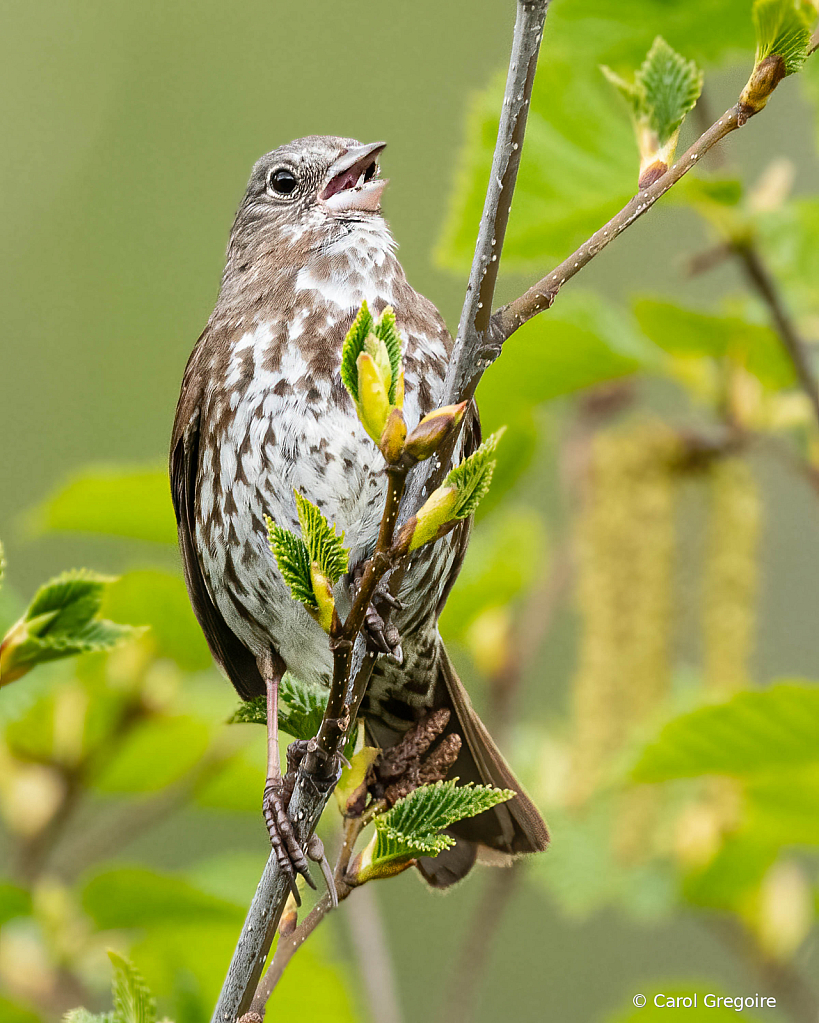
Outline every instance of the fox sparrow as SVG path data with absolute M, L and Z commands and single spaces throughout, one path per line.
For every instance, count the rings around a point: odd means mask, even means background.
M 333 664 L 326 633 L 291 596 L 268 545 L 266 514 L 281 526 L 298 531 L 294 487 L 345 532 L 353 567 L 369 557 L 377 538 L 386 485 L 380 454 L 363 429 L 339 373 L 342 342 L 363 300 L 376 315 L 389 305 L 394 309 L 404 348 L 405 386 L 404 414 L 410 428 L 440 403 L 451 338 L 436 308 L 408 284 L 379 203 L 386 181 L 379 177 L 378 160 L 385 143 L 364 145 L 347 138 L 310 136 L 278 148 L 257 161 L 233 225 L 217 304 L 187 364 L 173 430 L 169 468 L 184 570 L 192 605 L 216 661 L 244 699 L 268 694 L 269 754 L 264 810 L 274 847 L 284 868 L 305 870 L 304 858 L 285 813 L 277 746 L 276 701 L 279 682 L 286 668 L 305 681 L 328 685 Z M 516 854 L 544 850 L 549 837 L 539 813 L 512 774 L 472 706 L 438 634 L 437 619 L 464 556 L 470 526 L 465 523 L 442 540 L 415 553 L 399 594 L 402 606 L 392 617 L 401 639 L 400 658 L 379 657 L 361 709 L 372 741 L 388 750 L 421 716 L 445 706 L 452 712 L 449 728 L 463 739 L 453 773 L 461 779 L 512 788 L 518 796 L 452 828 L 456 846 L 419 866 L 430 885 L 445 886 L 465 875 L 477 857 L 500 862 Z M 474 411 L 457 457 L 474 450 L 480 435 Z M 350 579 L 336 585 L 339 609 L 349 606 Z

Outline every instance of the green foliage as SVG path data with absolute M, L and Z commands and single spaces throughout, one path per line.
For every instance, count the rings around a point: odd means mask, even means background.
M 113 951 L 108 951 L 114 970 L 112 989 L 114 1004 L 114 1023 L 156 1023 L 156 1004 L 140 973 L 133 964 Z
M 348 553 L 343 544 L 344 534 L 337 535 L 335 525 L 331 526 L 320 510 L 296 491 L 295 496 L 302 536 L 306 544 L 310 561 L 317 564 L 320 572 L 335 584 L 348 569 Z
M 84 1008 L 75 1008 L 67 1012 L 63 1018 L 64 1023 L 117 1023 L 114 1013 L 92 1013 Z
M 635 74 L 633 83 L 627 82 L 605 65 L 601 68 L 628 103 L 636 124 L 648 126 L 654 133 L 660 147 L 664 146 L 678 131 L 686 115 L 695 105 L 702 89 L 703 75 L 693 61 L 687 61 L 669 46 L 662 37 L 657 35 L 642 65 Z
M 457 491 L 457 498 L 451 518 L 462 519 L 473 514 L 490 487 L 496 463 L 494 455 L 504 430 L 501 429 L 487 438 L 476 450 L 448 473 L 443 482 L 442 488 L 451 488 Z
M 657 740 L 646 747 L 633 771 L 634 780 L 641 782 L 656 782 L 674 778 L 693 777 L 706 774 L 751 775 L 772 768 L 819 762 L 819 685 L 780 682 L 763 691 L 741 692 L 725 703 L 700 708 L 673 720 L 666 725 Z
M 461 638 L 471 623 L 482 613 L 491 608 L 508 606 L 523 592 L 527 591 L 544 572 L 545 531 L 542 518 L 533 508 L 505 506 L 481 525 L 473 534 L 457 586 L 453 588 L 442 615 L 441 625 L 445 638 L 453 635 Z
M 116 750 L 92 783 L 94 788 L 103 793 L 141 793 L 156 792 L 180 780 L 199 763 L 209 744 L 211 731 L 207 723 L 192 715 L 178 715 L 169 717 L 151 717 L 135 725 L 126 738 L 117 744 Z
M 634 190 L 633 135 L 620 113 L 621 100 L 601 83 L 598 67 L 630 68 L 639 65 L 658 33 L 700 65 L 719 63 L 740 47 L 753 45 L 747 0 L 715 0 L 706 11 L 698 4 L 669 4 L 648 0 L 630 0 L 616 12 L 603 0 L 590 3 L 553 5 L 549 11 L 544 50 L 535 82 L 523 156 L 503 256 L 504 268 L 543 274 L 549 263 L 559 262 L 623 206 Z M 466 136 L 451 190 L 449 212 L 437 253 L 440 264 L 463 271 L 470 264 L 474 249 L 475 224 L 479 223 L 501 104 L 503 78 L 500 74 L 475 100 L 467 121 Z
M 335 525 L 331 527 L 319 509 L 300 494 L 295 495 L 302 535 L 301 539 L 290 531 L 277 525 L 267 516 L 270 547 L 276 558 L 279 569 L 294 598 L 313 611 L 319 612 L 327 598 L 317 591 L 313 567 L 332 585 L 347 571 L 348 553 L 343 544 L 344 534 L 337 535 Z
M 86 882 L 82 892 L 82 907 L 97 926 L 103 930 L 154 926 L 160 923 L 184 922 L 204 924 L 221 921 L 240 923 L 243 916 L 242 906 L 204 892 L 177 875 L 161 874 L 142 867 L 119 867 L 98 872 Z
M 203 671 L 211 666 L 212 659 L 201 630 L 193 614 L 184 581 L 178 575 L 159 569 L 142 569 L 128 572 L 107 587 L 102 607 L 107 617 L 126 624 L 149 627 L 145 638 L 159 657 L 171 658 L 183 671 Z
M 736 316 L 718 315 L 687 309 L 670 302 L 645 298 L 637 301 L 634 307 L 635 316 L 644 333 L 660 348 L 673 355 L 686 356 L 705 356 L 716 359 L 729 358 L 746 369 L 768 388 L 777 389 L 791 386 L 796 382 L 793 367 L 784 352 L 780 340 L 772 329 Z
M 361 306 L 357 315 L 346 336 L 342 349 L 342 356 L 340 372 L 342 380 L 354 402 L 359 401 L 357 359 L 364 349 L 367 338 L 374 328 L 374 321 L 365 300 Z
M 816 20 L 816 8 L 807 0 L 754 0 L 752 13 L 756 37 L 756 52 L 755 59 L 758 63 L 768 56 L 777 55 L 784 61 L 785 73 L 789 75 L 799 71 L 807 58 L 812 25 Z
M 28 915 L 31 911 L 31 895 L 27 890 L 15 884 L 8 882 L 0 882 L 0 925 L 16 917 Z
M 456 786 L 457 778 L 417 788 L 385 813 L 375 818 L 376 840 L 370 868 L 375 872 L 391 864 L 423 856 L 434 856 L 455 844 L 453 838 L 440 832 L 445 828 L 463 819 L 475 816 L 514 796 L 514 792 L 483 785 Z
M 135 633 L 130 626 L 120 625 L 98 617 L 105 587 L 114 580 L 87 570 L 76 570 L 64 573 L 42 586 L 19 621 L 13 626 L 0 645 L 0 685 L 13 681 L 40 664 L 87 652 L 108 650 Z
M 361 400 L 359 385 L 357 359 L 368 347 L 368 339 L 372 336 L 384 343 L 389 364 L 389 373 L 390 385 L 388 391 L 389 403 L 396 404 L 397 390 L 402 366 L 401 341 L 397 330 L 395 312 L 389 306 L 384 310 L 379 318 L 374 320 L 365 300 L 347 334 L 342 348 L 341 371 L 342 381 L 356 404 Z
M 310 570 L 311 564 L 309 551 L 305 542 L 290 531 L 277 525 L 268 517 L 266 521 L 268 526 L 270 547 L 276 559 L 279 569 L 295 600 L 300 601 L 310 608 L 317 609 L 318 603 L 314 593 Z
M 59 490 L 31 513 L 30 522 L 34 533 L 63 532 L 95 533 L 174 545 L 178 542 L 167 473 L 163 467 L 136 470 L 132 467 L 93 467 L 73 477 Z
M 303 682 L 287 671 L 281 681 L 279 689 L 278 720 L 281 728 L 296 739 L 308 740 L 316 735 L 324 713 L 328 696 L 328 690 Z M 266 724 L 266 696 L 261 696 L 249 701 L 242 701 L 230 719 L 231 723 L 255 723 Z

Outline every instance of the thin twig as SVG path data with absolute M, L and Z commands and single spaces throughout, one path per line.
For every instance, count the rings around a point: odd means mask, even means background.
M 819 424 L 819 386 L 808 356 L 805 343 L 801 337 L 780 294 L 776 283 L 757 248 L 750 242 L 735 242 L 732 247 L 739 260 L 748 281 L 768 307 L 773 323 L 793 366 L 801 387 L 809 400 L 815 417 Z
M 355 898 L 350 901 L 346 916 L 352 938 L 352 943 L 369 1005 L 369 1014 L 373 1023 L 401 1023 L 402 1016 L 391 956 L 375 892 L 369 886 L 363 885 Z
M 408 469 L 390 466 L 387 471 L 389 483 L 376 550 L 366 564 L 351 610 L 343 624 L 335 618 L 331 635 L 334 663 L 334 671 L 327 703 L 320 728 L 300 766 L 288 810 L 298 842 L 304 847 L 313 833 L 337 778 L 338 754 L 354 722 L 375 658 L 367 654 L 362 630 L 367 609 L 381 580 L 394 563 L 393 536 Z M 294 935 L 282 940 L 268 974 L 260 986 L 260 977 L 290 891 L 289 880 L 279 867 L 275 854 L 271 852 L 248 912 L 212 1018 L 212 1023 L 231 1023 L 248 1010 L 252 1001 L 255 1012 L 261 1012 L 282 970 L 299 945 L 293 945 Z M 308 917 L 315 927 L 324 916 L 326 908 L 317 916 Z M 347 895 L 342 886 L 337 893 L 340 900 Z

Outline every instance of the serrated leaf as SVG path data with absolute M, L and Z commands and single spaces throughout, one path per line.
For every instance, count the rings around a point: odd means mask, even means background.
M 340 372 L 342 380 L 354 402 L 359 401 L 357 361 L 358 357 L 364 349 L 367 337 L 374 328 L 373 318 L 368 309 L 366 301 L 363 301 L 359 311 L 345 338 L 343 345 Z
M 0 647 L 0 673 L 4 684 L 19 678 L 36 665 L 86 652 L 108 650 L 136 632 L 131 626 L 117 624 L 97 617 L 105 587 L 112 579 L 87 570 L 75 570 L 61 574 L 41 587 L 23 615 L 2 640 Z
M 703 707 L 674 719 L 665 726 L 657 739 L 644 749 L 633 771 L 633 779 L 639 782 L 656 782 L 677 778 L 714 774 L 749 776 L 774 768 L 819 762 L 819 685 L 782 682 L 762 691 L 741 692 L 725 703 Z
M 812 25 L 816 18 L 816 8 L 806 0 L 755 0 L 752 11 L 757 44 L 755 58 L 756 64 L 772 54 L 781 57 L 785 66 L 785 74 L 789 75 L 799 71 L 807 58 Z
M 344 545 L 344 533 L 337 534 L 335 525 L 331 526 L 321 511 L 306 498 L 296 491 L 295 496 L 302 537 L 307 548 L 310 561 L 318 564 L 320 572 L 335 584 L 348 569 L 348 552 Z
M 448 473 L 441 488 L 451 488 L 457 491 L 457 500 L 452 518 L 459 519 L 465 518 L 474 513 L 481 500 L 489 490 L 495 466 L 494 454 L 503 432 L 503 428 L 483 441 L 479 448 Z
M 688 61 L 670 47 L 661 36 L 657 36 L 635 79 L 643 93 L 649 124 L 656 133 L 661 147 L 665 145 L 679 129 L 687 113 L 695 106 L 702 89 L 703 75 L 693 61 Z
M 384 342 L 390 363 L 391 369 L 391 378 L 389 390 L 389 400 L 391 404 L 397 404 L 397 392 L 402 366 L 401 340 L 397 328 L 394 310 L 388 306 L 383 311 L 374 328 L 375 335 Z
M 456 786 L 457 778 L 420 787 L 398 802 L 386 813 L 375 818 L 376 842 L 372 862 L 373 868 L 390 861 L 411 859 L 421 856 L 434 856 L 454 844 L 454 839 L 444 834 L 440 834 L 441 830 L 463 819 L 475 816 L 514 796 L 514 791 L 473 784 Z
M 81 1007 L 70 1010 L 63 1015 L 63 1023 L 117 1023 L 113 1013 L 92 1013 L 86 1009 Z
M 275 557 L 281 574 L 290 589 L 294 599 L 303 603 L 313 609 L 317 609 L 318 605 L 313 590 L 310 571 L 311 559 L 307 546 L 303 540 L 290 531 L 277 525 L 267 516 L 269 545 Z
M 141 975 L 134 965 L 118 954 L 109 950 L 108 954 L 114 968 L 112 988 L 117 1023 L 156 1023 L 156 1003 Z
M 328 691 L 300 680 L 287 671 L 281 680 L 279 688 L 278 718 L 280 728 L 295 738 L 307 740 L 316 735 L 324 713 L 328 696 Z M 260 696 L 248 701 L 242 702 L 230 718 L 230 723 L 257 723 L 266 725 L 267 705 L 266 696 Z

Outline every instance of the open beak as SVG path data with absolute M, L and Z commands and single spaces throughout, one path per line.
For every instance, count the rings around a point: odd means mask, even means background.
M 378 157 L 386 145 L 385 141 L 350 148 L 330 166 L 326 184 L 320 194 L 320 198 L 333 212 L 360 211 L 372 212 L 378 210 L 382 193 L 388 180 L 378 178 Z

